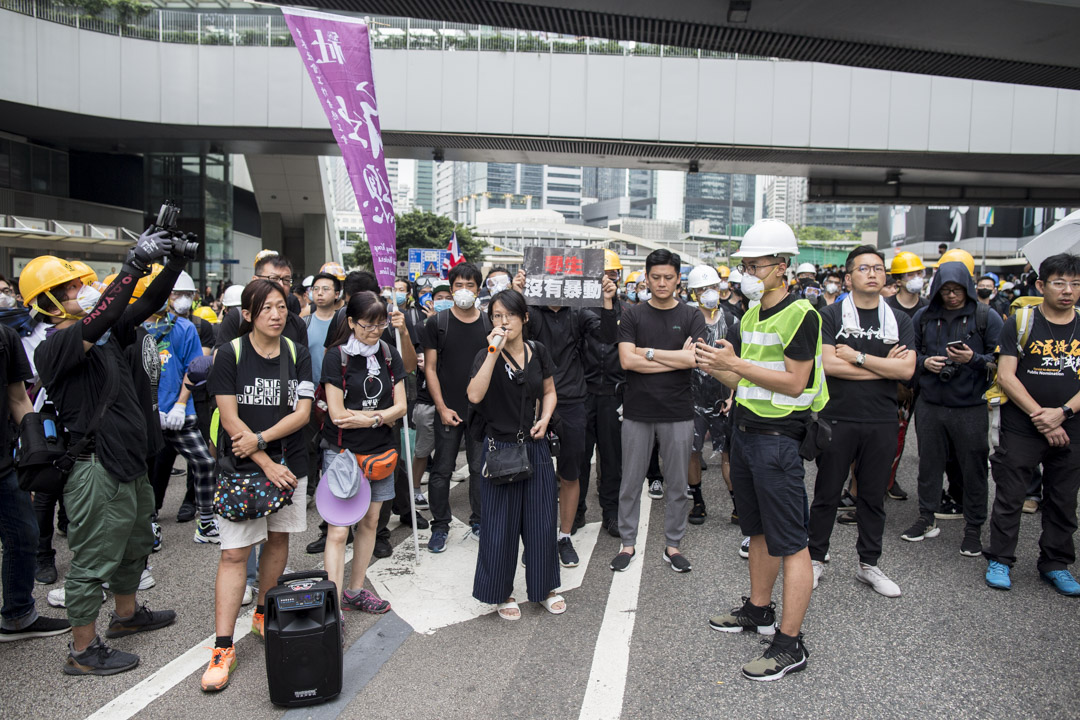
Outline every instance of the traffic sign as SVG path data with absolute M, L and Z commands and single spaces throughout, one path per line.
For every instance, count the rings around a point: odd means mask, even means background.
M 979 207 L 978 224 L 981 227 L 989 227 L 994 225 L 994 208 L 990 207 Z
M 408 279 L 413 282 L 419 276 L 437 277 L 444 278 L 443 262 L 449 258 L 449 252 L 445 249 L 415 248 L 408 248 Z

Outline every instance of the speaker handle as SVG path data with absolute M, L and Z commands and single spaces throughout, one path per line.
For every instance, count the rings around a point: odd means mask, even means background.
M 317 578 L 324 580 L 328 580 L 328 573 L 324 570 L 316 570 L 312 570 L 296 572 L 283 575 L 278 578 L 277 584 L 282 585 L 288 582 L 304 579 Z

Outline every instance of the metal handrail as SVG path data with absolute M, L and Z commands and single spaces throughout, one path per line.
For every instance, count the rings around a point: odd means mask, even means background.
M 759 60 L 778 60 L 774 58 L 637 42 L 572 36 L 551 33 L 410 18 L 367 16 L 373 47 L 377 49 L 501 52 Z M 171 43 L 255 47 L 294 46 L 293 40 L 282 14 L 277 9 L 243 13 L 207 13 L 182 10 L 152 9 L 141 17 L 122 17 L 112 8 L 93 16 L 83 13 L 80 8 L 53 0 L 0 0 L 1 9 L 84 30 L 132 38 Z

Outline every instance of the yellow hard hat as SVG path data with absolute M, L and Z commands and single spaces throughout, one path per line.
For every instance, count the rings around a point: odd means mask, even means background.
M 642 274 L 641 271 L 633 271 L 626 277 L 626 282 L 629 283 L 637 282 L 640 278 Z
M 895 275 L 908 273 L 918 271 L 923 271 L 926 269 L 919 257 L 913 253 L 908 251 L 900 251 L 893 259 L 890 266 L 889 273 Z
M 207 306 L 200 306 L 192 311 L 193 315 L 215 324 L 219 322 L 217 315 L 211 307 Z
M 975 270 L 975 265 L 973 256 L 967 251 L 960 249 L 951 249 L 944 253 L 938 261 L 938 267 L 947 262 L 960 262 L 964 264 L 972 276 L 974 276 Z
M 51 289 L 82 278 L 82 271 L 66 260 L 50 255 L 43 255 L 33 259 L 25 266 L 19 277 L 19 291 L 23 298 L 23 305 L 30 308 L 39 294 L 46 293 L 57 307 L 61 305 L 51 294 Z
M 720 265 L 716 268 L 718 273 L 721 278 L 728 278 L 730 275 L 730 268 L 725 265 Z
M 254 262 L 254 266 L 258 266 L 260 262 L 264 259 L 268 257 L 275 257 L 279 255 L 278 251 L 267 249 L 263 249 L 256 254 Z
M 609 249 L 604 249 L 604 271 L 613 270 L 622 270 L 623 268 L 621 261 L 617 253 Z
M 103 283 L 106 286 L 110 286 L 117 276 L 117 273 L 112 273 L 104 278 Z
M 70 264 L 80 271 L 82 280 L 86 284 L 96 283 L 98 281 L 98 277 L 96 273 L 92 268 L 82 261 L 78 260 L 69 260 Z
M 151 270 L 150 274 L 139 279 L 136 284 L 135 288 L 129 301 L 129 304 L 134 302 L 143 295 L 146 290 L 153 281 L 164 268 L 159 264 L 153 264 Z
M 344 281 L 346 274 L 344 267 L 340 263 L 334 262 L 327 262 L 321 267 L 319 272 L 329 274 L 335 277 L 339 280 Z

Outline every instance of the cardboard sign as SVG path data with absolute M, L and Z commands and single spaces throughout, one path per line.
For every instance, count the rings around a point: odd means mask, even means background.
M 602 281 L 604 274 L 604 254 L 602 249 L 526 247 L 523 258 L 526 275 L 524 295 L 529 304 L 536 305 L 579 307 L 601 307 L 603 303 Z

